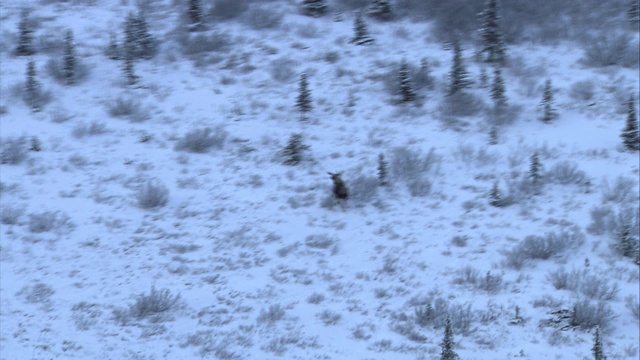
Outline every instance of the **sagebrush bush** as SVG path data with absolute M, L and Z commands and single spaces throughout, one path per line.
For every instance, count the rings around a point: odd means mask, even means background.
M 159 181 L 149 180 L 139 188 L 136 194 L 137 202 L 138 206 L 144 209 L 149 209 L 162 207 L 166 205 L 168 201 L 169 191 L 167 187 Z
M 158 290 L 153 286 L 148 294 L 142 293 L 136 297 L 134 303 L 125 308 L 118 308 L 113 311 L 113 315 L 115 320 L 123 325 L 128 324 L 131 319 L 141 320 L 147 318 L 153 318 L 155 323 L 162 320 L 164 315 L 168 312 L 176 309 L 181 306 L 181 294 L 173 295 L 169 289 L 164 289 Z
M 221 125 L 214 128 L 195 129 L 187 133 L 180 139 L 178 141 L 175 146 L 175 150 L 180 151 L 185 151 L 195 153 L 206 153 L 212 148 L 221 149 L 228 135 L 225 129 Z
M 5 164 L 13 165 L 17 165 L 21 163 L 27 159 L 29 154 L 28 147 L 29 140 L 25 135 L 21 137 L 17 137 L 5 138 L 1 140 L 1 144 L 0 163 Z

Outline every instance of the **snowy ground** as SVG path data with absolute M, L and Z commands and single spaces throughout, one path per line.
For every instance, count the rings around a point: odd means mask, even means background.
M 638 69 L 583 67 L 580 50 L 570 44 L 509 46 L 512 63 L 504 72 L 509 103 L 520 106 L 512 123 L 499 128 L 497 145 L 487 145 L 490 130 L 482 112 L 460 119 L 455 130 L 443 118 L 441 110 L 452 53 L 429 36 L 428 24 L 397 21 L 390 23 L 368 22 L 374 45 L 353 46 L 352 13 L 314 19 L 300 15 L 289 1 L 278 5 L 285 15 L 277 29 L 252 30 L 244 21 L 221 22 L 213 31 L 229 35 L 230 45 L 197 61 L 185 58 L 175 41 L 176 7 L 169 1 L 156 1 L 149 11 L 150 30 L 162 43 L 155 59 L 135 62 L 140 86 L 125 86 L 120 63 L 102 54 L 112 30 L 120 37 L 122 20 L 134 6 L 121 1 L 97 1 L 95 5 L 60 3 L 34 5 L 31 17 L 38 20 L 34 39 L 60 40 L 66 28 L 73 28 L 79 57 L 90 69 L 89 78 L 75 86 L 64 86 L 48 77 L 44 64 L 58 52 L 42 51 L 29 58 L 13 56 L 22 1 L 3 1 L 0 57 L 1 103 L 0 130 L 3 142 L 22 136 L 39 138 L 42 148 L 18 165 L 0 165 L 2 219 L 0 243 L 0 358 L 5 359 L 191 359 L 438 359 L 446 315 L 454 320 L 455 351 L 464 359 L 590 359 L 594 327 L 567 327 L 568 319 L 553 325 L 560 311 L 582 306 L 602 320 L 604 346 L 608 359 L 638 359 L 638 265 L 614 251 L 612 234 L 594 225 L 593 208 L 616 213 L 638 209 L 638 153 L 622 152 L 620 138 L 629 94 L 638 94 Z M 432 185 L 428 194 L 413 197 L 401 174 L 391 173 L 388 188 L 371 187 L 381 152 L 392 163 L 398 147 L 426 156 L 432 150 L 431 167 L 422 175 Z M 416 67 L 424 57 L 431 67 L 436 88 L 422 91 L 420 106 L 395 105 L 383 82 L 403 58 Z M 502 208 L 490 206 L 488 194 L 497 179 L 502 190 L 526 178 L 532 153 L 538 152 L 545 176 L 541 195 L 522 195 L 513 205 Z M 35 114 L 11 91 L 22 84 L 28 59 L 35 60 L 43 87 L 52 92 L 52 101 Z M 221 148 L 200 154 L 174 150 L 175 145 L 188 131 L 221 125 L 228 134 Z M 526 259 L 518 266 L 511 265 L 527 235 L 557 234 L 567 246 L 545 259 Z M 149 210 L 138 207 L 136 193 L 151 178 L 169 189 L 169 201 L 165 207 Z M 292 133 L 302 133 L 311 150 L 299 166 L 283 166 L 280 153 Z M 543 82 L 553 78 L 559 118 L 549 125 L 539 121 Z M 294 107 L 301 72 L 308 73 L 314 109 L 303 123 Z M 339 171 L 355 197 L 343 207 L 332 203 L 329 171 Z M 135 305 L 161 295 L 180 296 L 168 310 L 134 316 Z M 490 106 L 488 89 L 477 86 L 482 64 L 473 61 L 472 50 L 465 50 L 466 63 L 475 83 L 471 91 Z M 139 102 L 138 116 L 115 118 L 107 110 L 118 97 Z M 573 84 L 585 79 L 595 84 L 593 97 L 583 102 L 570 92 Z M 552 169 L 565 161 L 579 173 L 562 185 Z M 557 289 L 552 280 L 564 269 L 572 289 Z M 105 127 L 102 133 L 81 132 L 92 124 Z M 42 221 L 52 223 L 52 229 L 33 228 Z M 436 312 L 432 318 L 424 314 L 429 305 Z

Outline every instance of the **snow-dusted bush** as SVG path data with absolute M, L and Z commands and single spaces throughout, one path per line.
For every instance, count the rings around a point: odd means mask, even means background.
M 435 149 L 431 148 L 425 156 L 419 151 L 410 149 L 406 147 L 397 147 L 392 150 L 391 159 L 389 166 L 391 173 L 396 179 L 406 181 L 417 179 L 429 172 L 438 172 L 442 158 L 440 155 L 436 154 Z
M 628 178 L 623 176 L 618 176 L 612 186 L 605 177 L 602 184 L 602 203 L 610 202 L 622 203 L 630 201 L 638 202 L 638 183 L 637 179 Z
M 183 32 L 179 34 L 176 39 L 182 50 L 184 55 L 191 57 L 205 53 L 214 52 L 220 52 L 228 50 L 232 44 L 231 37 L 227 32 L 215 31 L 214 32 L 193 34 L 189 32 Z
M 437 298 L 428 300 L 422 305 L 415 307 L 413 317 L 414 322 L 421 327 L 431 326 L 435 328 L 443 328 L 448 317 L 449 318 L 453 329 L 457 332 L 463 334 L 468 334 L 472 330 L 471 327 L 476 318 L 470 304 L 463 304 L 453 303 L 446 299 L 438 296 Z
M 639 208 L 636 206 L 620 206 L 617 212 L 610 206 L 604 205 L 592 208 L 590 212 L 591 218 L 591 222 L 587 228 L 588 232 L 595 235 L 600 235 L 607 234 L 615 236 L 621 232 L 625 226 L 629 226 L 630 234 L 638 234 L 640 227 L 640 219 Z
M 185 151 L 195 153 L 206 153 L 212 148 L 221 149 L 228 135 L 227 131 L 222 126 L 218 126 L 214 128 L 195 129 L 187 133 L 180 139 L 178 141 L 175 146 L 175 150 L 180 151 Z
M 158 181 L 149 180 L 138 189 L 136 196 L 138 206 L 144 209 L 158 208 L 167 205 L 168 199 L 169 191 L 165 185 Z
M 333 325 L 337 324 L 342 317 L 341 315 L 333 311 L 326 309 L 318 314 L 317 313 L 317 318 L 322 321 L 325 326 Z
M 581 329 L 586 330 L 598 327 L 602 330 L 608 329 L 614 319 L 617 318 L 612 308 L 608 304 L 603 301 L 599 301 L 596 303 L 587 299 L 583 299 L 575 302 L 571 310 L 570 325 Z
M 325 296 L 323 294 L 319 293 L 313 293 L 307 298 L 307 302 L 311 304 L 318 304 L 325 300 Z
M 427 196 L 431 193 L 432 185 L 431 181 L 424 175 L 419 177 L 412 179 L 407 182 L 407 187 L 411 196 L 416 197 L 423 197 Z
M 21 163 L 28 158 L 28 142 L 27 137 L 23 136 L 19 137 L 6 138 L 2 139 L 1 148 L 0 159 L 0 163 L 3 164 L 17 165 Z
M 485 107 L 485 106 L 481 99 L 475 95 L 471 93 L 463 91 L 459 91 L 452 95 L 444 97 L 439 106 L 439 110 L 443 121 L 448 125 L 452 127 L 459 121 L 455 118 L 473 116 L 479 114 Z
M 241 15 L 249 9 L 249 5 L 253 0 L 216 0 L 212 9 L 211 13 L 214 19 L 221 20 L 230 20 L 235 18 Z
M 157 322 L 165 319 L 165 315 L 170 311 L 181 307 L 181 294 L 173 295 L 169 289 L 158 290 L 153 286 L 149 294 L 141 294 L 137 296 L 134 303 L 125 308 L 118 308 L 113 311 L 114 320 L 122 325 L 128 324 L 132 318 L 139 320 L 147 318 L 153 318 L 153 322 Z
M 104 122 L 100 122 L 95 120 L 88 124 L 84 122 L 80 122 L 76 124 L 76 125 L 72 130 L 72 135 L 77 138 L 82 138 L 86 136 L 93 136 L 103 134 L 107 132 L 106 125 Z
M 266 323 L 267 325 L 271 325 L 278 321 L 284 319 L 286 313 L 284 308 L 278 304 L 270 305 L 269 310 L 262 309 L 259 315 L 256 320 L 258 324 Z
M 578 101 L 582 101 L 586 102 L 592 100 L 595 94 L 595 83 L 591 80 L 581 80 L 572 84 L 570 90 L 569 94 L 571 98 Z
M 610 300 L 615 299 L 619 291 L 618 283 L 608 278 L 595 273 L 589 268 L 579 270 L 575 269 L 569 272 L 562 267 L 555 271 L 549 273 L 547 279 L 552 283 L 555 288 L 559 290 L 563 289 L 578 292 L 590 299 L 597 300 Z
M 377 194 L 379 187 L 379 181 L 376 177 L 360 175 L 349 180 L 348 184 L 349 196 L 349 203 L 358 206 L 362 206 L 373 201 L 377 198 Z
M 580 185 L 584 183 L 587 177 L 584 171 L 578 169 L 578 165 L 572 161 L 564 161 L 557 163 L 552 167 L 547 175 L 547 178 L 555 182 L 563 185 L 574 184 L 578 184 Z
M 133 122 L 140 122 L 149 118 L 148 111 L 144 110 L 142 104 L 131 94 L 128 94 L 119 96 L 106 104 L 108 114 L 113 117 L 126 118 Z
M 321 249 L 327 249 L 334 245 L 336 241 L 335 239 L 326 234 L 318 234 L 316 235 L 310 235 L 305 238 L 305 245 L 312 248 Z
M 559 233 L 553 232 L 548 233 L 544 236 L 531 235 L 527 236 L 511 250 L 505 252 L 505 265 L 519 270 L 528 260 L 545 260 L 555 256 L 558 256 L 568 250 L 577 248 L 584 242 L 585 238 L 584 234 L 577 228 L 574 228 L 569 231 L 563 231 Z
M 283 13 L 279 11 L 274 11 L 278 7 L 270 6 L 252 6 L 245 16 L 246 22 L 253 30 L 272 29 L 277 27 L 282 23 Z
M 62 216 L 57 212 L 46 211 L 41 213 L 29 214 L 29 218 L 28 227 L 30 232 L 34 233 L 38 233 L 47 232 L 58 228 L 68 222 L 68 217 Z
M 270 72 L 273 79 L 279 82 L 284 83 L 289 83 L 293 81 L 298 75 L 296 68 L 297 62 L 287 57 L 283 57 L 278 59 L 273 60 L 270 64 Z
M 631 57 L 627 54 L 632 51 L 637 58 L 637 47 L 635 51 L 631 45 L 631 38 L 628 34 L 624 33 L 615 34 L 615 32 L 607 31 L 603 31 L 598 35 L 585 37 L 584 50 L 584 55 L 581 61 L 584 65 L 591 67 L 604 67 L 616 65 L 625 65 L 622 61 Z
M 25 212 L 25 207 L 19 207 L 11 205 L 2 205 L 0 212 L 0 223 L 7 225 L 13 225 L 17 224 L 20 218 Z
M 635 296 L 631 295 L 625 298 L 625 305 L 637 322 L 640 320 L 640 305 L 637 295 L 634 299 L 634 297 Z
M 46 303 L 50 302 L 50 298 L 55 292 L 52 287 L 48 285 L 41 282 L 37 282 L 37 283 L 31 286 L 26 286 L 21 289 L 17 294 L 19 296 L 24 297 L 24 300 L 29 303 Z

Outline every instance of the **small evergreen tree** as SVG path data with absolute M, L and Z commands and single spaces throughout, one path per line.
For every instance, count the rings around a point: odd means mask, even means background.
M 306 73 L 302 73 L 300 77 L 299 86 L 299 90 L 298 95 L 296 99 L 296 107 L 301 114 L 301 120 L 304 120 L 306 117 L 306 113 L 310 112 L 313 108 L 310 90 L 309 91 L 307 77 Z
M 18 26 L 19 35 L 18 44 L 15 50 L 15 54 L 18 56 L 29 56 L 35 54 L 35 51 L 32 44 L 33 40 L 33 31 L 29 24 L 29 10 L 25 8 L 21 11 L 20 20 Z
M 538 153 L 536 152 L 530 157 L 530 166 L 529 175 L 534 194 L 538 196 L 541 192 L 542 183 L 541 166 L 539 159 Z
M 499 186 L 498 181 L 495 181 L 489 194 L 489 198 L 490 198 L 489 202 L 491 206 L 497 207 L 501 207 L 503 198 L 502 193 L 499 188 Z
M 494 102 L 494 109 L 504 109 L 507 105 L 507 99 L 505 93 L 505 86 L 504 81 L 502 77 L 500 68 L 496 67 L 494 69 L 494 77 L 491 89 L 491 97 Z
M 203 28 L 203 14 L 201 2 L 200 0 L 189 0 L 188 2 L 187 15 L 189 23 L 188 24 L 188 29 L 191 31 L 197 31 Z
M 499 6 L 497 0 L 487 0 L 484 10 L 481 14 L 482 22 L 482 26 L 480 30 L 480 39 L 483 47 L 480 52 L 482 54 L 486 54 L 485 62 L 498 64 L 504 64 L 506 57 L 506 52 L 501 29 L 499 23 L 500 18 L 499 13 Z
M 372 0 L 368 13 L 371 16 L 379 20 L 387 21 L 392 19 L 393 15 L 391 6 L 389 0 Z
M 543 106 L 543 117 L 540 119 L 545 123 L 549 123 L 558 117 L 557 111 L 555 109 L 553 102 L 553 91 L 551 79 L 547 79 L 545 83 L 543 97 L 541 105 Z
M 482 88 L 486 88 L 488 87 L 489 77 L 488 75 L 485 67 L 481 67 L 480 71 L 479 80 L 479 86 Z
M 135 74 L 134 63 L 134 57 L 132 53 L 133 51 L 132 47 L 125 43 L 124 56 L 123 67 L 122 67 L 126 80 L 127 85 L 133 86 L 138 83 L 139 77 Z
M 635 103 L 633 94 L 629 99 L 628 104 L 628 113 L 627 118 L 626 125 L 621 134 L 622 141 L 625 149 L 629 151 L 636 151 L 640 150 L 640 139 L 637 120 L 636 118 Z
M 622 225 L 622 229 L 618 231 L 616 235 L 617 239 L 615 246 L 622 256 L 631 258 L 635 258 L 638 254 L 639 240 L 635 238 L 632 232 L 632 228 L 630 224 L 627 223 Z
M 73 42 L 73 33 L 71 30 L 67 30 L 65 37 L 64 45 L 63 64 L 63 70 L 64 80 L 67 85 L 70 85 L 75 83 L 77 79 L 77 67 L 76 69 L 77 64 L 75 52 L 75 46 Z
M 27 66 L 25 88 L 24 100 L 27 105 L 35 112 L 41 110 L 42 102 L 42 92 L 41 85 L 36 78 L 37 74 L 36 75 L 35 62 L 30 60 Z
M 630 0 L 629 5 L 627 11 L 627 19 L 633 28 L 637 31 L 640 24 L 640 5 L 638 0 Z
M 130 12 L 125 20 L 124 33 L 124 47 L 130 47 L 130 49 L 124 51 L 129 51 L 133 59 L 150 59 L 155 55 L 157 46 L 156 41 L 148 31 L 146 19 L 142 12 L 138 12 L 137 14 Z
M 449 75 L 450 84 L 448 94 L 450 96 L 455 94 L 459 91 L 463 90 L 470 87 L 471 83 L 468 72 L 467 72 L 462 53 L 462 49 L 460 43 L 458 39 L 454 39 L 452 45 L 453 51 L 453 55 L 452 68 Z
M 119 60 L 120 58 L 120 50 L 118 46 L 116 34 L 113 32 L 110 33 L 110 38 L 109 43 L 106 49 L 105 53 L 109 59 L 114 60 Z
M 399 74 L 399 85 L 400 103 L 406 103 L 415 100 L 416 94 L 413 89 L 409 75 L 409 71 L 407 62 L 403 59 L 400 65 Z
M 284 160 L 283 164 L 293 166 L 299 164 L 302 159 L 302 153 L 310 148 L 309 146 L 304 144 L 302 134 L 292 134 L 288 141 L 286 146 L 283 151 Z
M 34 136 L 35 137 L 31 137 L 29 150 L 35 152 L 39 152 L 42 150 L 41 143 L 38 137 Z
M 301 13 L 308 16 L 317 17 L 323 16 L 327 11 L 327 7 L 326 0 L 303 0 L 300 6 Z
M 458 354 L 453 350 L 454 344 L 453 337 L 453 333 L 450 318 L 447 318 L 445 325 L 445 331 L 443 340 L 441 344 L 441 353 L 440 360 L 458 360 L 459 358 Z
M 496 124 L 494 123 L 492 123 L 489 130 L 489 142 L 488 140 L 489 145 L 497 145 L 499 141 L 498 136 L 498 129 Z
M 385 186 L 389 183 L 387 182 L 388 170 L 388 162 L 386 161 L 383 153 L 378 154 L 378 162 L 377 173 L 380 187 L 381 186 Z
M 349 42 L 359 45 L 366 45 L 372 43 L 374 40 L 369 34 L 367 26 L 365 21 L 361 12 L 358 12 L 355 17 L 354 22 L 354 29 L 355 35 Z
M 594 336 L 594 344 L 591 350 L 594 356 L 594 360 L 606 360 L 606 358 L 604 355 L 602 344 L 600 336 L 599 328 L 600 327 L 596 326 L 596 330 Z

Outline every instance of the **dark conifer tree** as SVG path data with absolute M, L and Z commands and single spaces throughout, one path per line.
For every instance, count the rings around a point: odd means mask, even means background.
M 541 104 L 543 107 L 543 115 L 541 119 L 544 123 L 549 123 L 558 117 L 557 111 L 555 109 L 553 102 L 553 91 L 551 79 L 547 79 L 545 83 L 542 103 Z
M 600 334 L 599 328 L 600 327 L 596 326 L 596 330 L 594 336 L 594 344 L 591 350 L 594 356 L 594 360 L 606 360 L 606 358 L 604 355 Z
M 124 52 L 123 71 L 128 85 L 132 86 L 138 83 L 139 77 L 135 73 L 134 64 L 133 47 L 125 44 Z
M 25 88 L 24 100 L 27 105 L 35 112 L 41 110 L 42 102 L 42 92 L 41 85 L 36 77 L 35 61 L 30 61 L 27 65 Z
M 29 24 L 29 10 L 25 8 L 26 9 L 22 9 L 21 14 L 20 21 L 18 27 L 19 35 L 18 44 L 15 50 L 15 54 L 18 56 L 29 56 L 35 54 L 35 51 L 32 44 L 33 40 L 33 31 Z
M 354 31 L 355 35 L 349 42 L 359 45 L 366 45 L 372 43 L 374 40 L 369 34 L 367 26 L 363 16 L 361 12 L 358 12 L 355 17 L 354 22 Z
M 305 120 L 306 116 L 306 113 L 310 112 L 313 108 L 310 90 L 309 90 L 308 86 L 308 82 L 306 73 L 302 73 L 300 77 L 298 95 L 296 99 L 296 107 L 301 114 L 301 120 Z
M 441 353 L 440 360 L 457 360 L 460 358 L 454 350 L 453 351 L 454 345 L 453 334 L 451 322 L 450 318 L 447 318 L 445 325 L 445 332 L 443 340 L 441 344 Z
M 75 83 L 77 79 L 77 64 L 75 52 L 75 46 L 73 42 L 73 33 L 71 30 L 67 30 L 65 37 L 64 45 L 63 64 L 63 68 L 64 80 L 67 85 L 70 85 Z
M 640 5 L 638 0 L 630 0 L 629 5 L 627 11 L 627 19 L 633 28 L 633 29 L 637 31 L 640 24 Z
M 494 123 L 493 125 L 492 123 L 489 132 L 489 139 L 488 143 L 491 145 L 495 145 L 498 144 L 498 130 L 496 124 Z
M 408 65 L 406 61 L 402 60 L 399 71 L 399 85 L 400 103 L 406 103 L 415 100 L 416 94 L 413 89 L 409 75 Z
M 500 207 L 502 203 L 502 194 L 499 188 L 499 186 L 498 181 L 495 181 L 489 194 L 490 200 L 489 202 L 491 206 Z
M 301 4 L 301 13 L 308 16 L 317 17 L 323 16 L 327 11 L 327 7 L 326 0 L 303 0 Z
M 541 165 L 539 159 L 538 153 L 536 151 L 531 157 L 530 162 L 530 166 L 529 175 L 533 192 L 535 195 L 539 195 L 541 192 L 542 184 Z
M 148 31 L 146 19 L 142 11 L 137 14 L 130 12 L 125 20 L 124 33 L 124 47 L 131 47 L 127 50 L 134 59 L 151 59 L 156 53 L 157 44 L 155 40 Z
M 502 77 L 500 68 L 495 66 L 494 71 L 494 77 L 491 89 L 491 97 L 494 102 L 494 109 L 504 109 L 507 105 L 507 99 L 505 93 L 506 92 L 505 87 L 504 81 Z
M 628 113 L 626 123 L 626 125 L 621 134 L 622 141 L 625 149 L 629 151 L 636 151 L 640 150 L 640 139 L 637 120 L 636 116 L 635 105 L 635 101 L 633 95 L 629 97 L 628 106 Z
M 188 3 L 187 16 L 188 14 L 188 27 L 190 31 L 197 31 L 203 28 L 203 16 L 202 5 L 200 0 L 189 0 Z
M 285 158 L 283 162 L 285 165 L 289 165 L 293 166 L 298 164 L 302 161 L 303 152 L 309 149 L 309 146 L 304 144 L 302 134 L 296 133 L 297 134 L 292 134 L 286 146 L 283 151 L 284 158 Z
M 453 51 L 453 55 L 452 68 L 449 75 L 450 84 L 448 94 L 450 96 L 455 94 L 459 91 L 463 90 L 470 87 L 471 83 L 468 72 L 467 72 L 462 53 L 462 49 L 460 43 L 458 39 L 454 39 L 452 45 Z
M 482 26 L 480 32 L 481 43 L 483 47 L 480 52 L 482 54 L 486 54 L 485 62 L 503 65 L 506 59 L 506 52 L 501 28 L 499 23 L 500 19 L 498 0 L 487 0 L 485 7 L 481 15 Z
M 115 33 L 111 31 L 110 36 L 110 38 L 109 43 L 105 52 L 105 53 L 109 59 L 114 60 L 119 60 L 120 58 L 120 51 L 119 47 L 117 43 L 117 38 Z
M 479 80 L 479 86 L 482 88 L 486 88 L 488 87 L 489 77 L 488 75 L 485 67 L 481 67 L 480 71 Z
M 386 21 L 391 20 L 393 16 L 392 9 L 389 0 L 372 0 L 368 13 L 371 16 L 379 20 Z
M 380 186 L 385 186 L 389 183 L 387 181 L 388 171 L 388 162 L 386 161 L 383 153 L 378 154 L 378 163 L 377 172 Z

